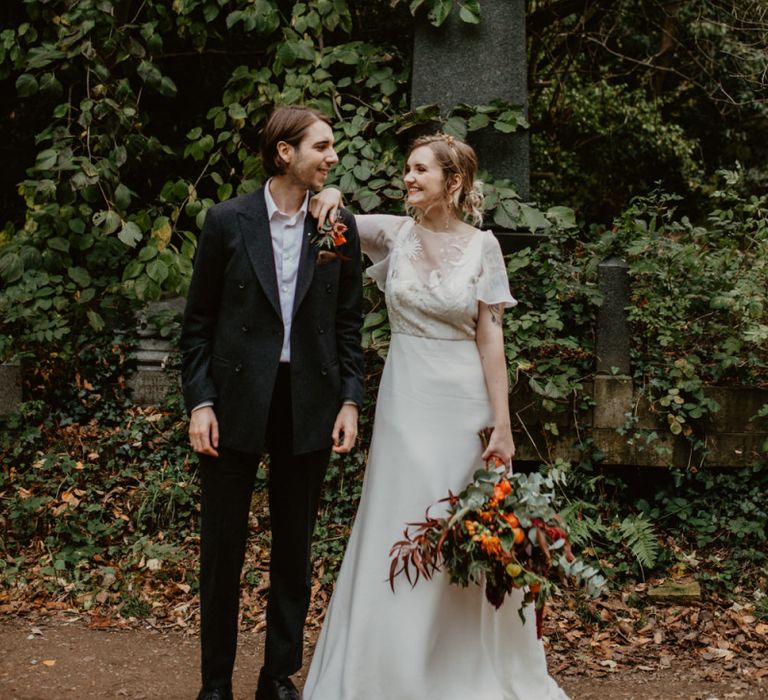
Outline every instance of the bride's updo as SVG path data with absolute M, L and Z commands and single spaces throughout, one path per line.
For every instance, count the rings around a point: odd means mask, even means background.
M 446 187 L 446 195 L 449 199 L 449 205 L 458 219 L 468 218 L 473 225 L 478 226 L 483 221 L 483 202 L 482 183 L 475 180 L 477 169 L 477 157 L 472 147 L 453 137 L 442 132 L 418 138 L 412 143 L 406 157 L 406 160 L 415 149 L 425 146 L 429 147 L 443 171 Z M 453 175 L 460 176 L 462 184 L 451 196 L 449 186 Z

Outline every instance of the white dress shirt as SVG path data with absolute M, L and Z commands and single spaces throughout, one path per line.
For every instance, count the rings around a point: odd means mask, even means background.
M 279 362 L 290 362 L 290 339 L 293 309 L 304 225 L 308 209 L 309 192 L 307 193 L 300 209 L 294 215 L 288 215 L 280 211 L 270 192 L 271 178 L 264 189 L 267 210 L 269 221 L 280 304 L 284 327 L 284 339 Z

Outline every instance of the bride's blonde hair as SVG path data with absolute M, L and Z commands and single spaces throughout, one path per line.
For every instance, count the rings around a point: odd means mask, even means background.
M 411 144 L 406 159 L 418 148 L 425 146 L 429 147 L 443 171 L 449 208 L 460 219 L 468 219 L 476 227 L 483 221 L 483 198 L 482 183 L 475 179 L 477 168 L 477 158 L 473 148 L 467 144 L 443 132 L 418 138 Z M 450 191 L 451 178 L 457 174 L 461 179 L 461 186 L 452 193 Z

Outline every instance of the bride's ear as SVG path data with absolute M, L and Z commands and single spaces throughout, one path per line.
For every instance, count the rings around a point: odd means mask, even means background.
M 447 184 L 447 189 L 448 193 L 452 195 L 461 189 L 463 181 L 462 175 L 455 173 L 449 177 Z

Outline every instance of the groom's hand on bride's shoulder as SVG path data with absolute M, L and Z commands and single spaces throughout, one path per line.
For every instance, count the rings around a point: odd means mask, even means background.
M 342 406 L 336 418 L 332 433 L 332 438 L 333 442 L 332 451 L 338 453 L 348 453 L 353 447 L 357 438 L 358 408 L 354 403 L 347 403 Z

